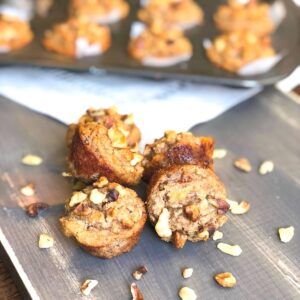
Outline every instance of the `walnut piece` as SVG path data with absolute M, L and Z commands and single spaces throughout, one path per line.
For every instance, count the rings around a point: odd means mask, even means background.
M 135 166 L 143 160 L 143 156 L 142 155 L 137 153 L 133 153 L 133 157 L 131 161 L 130 160 L 130 165 L 133 166 Z
M 108 130 L 108 136 L 112 143 L 112 146 L 116 148 L 127 148 L 128 145 L 127 144 L 126 137 L 122 131 L 118 128 L 117 129 L 115 125 Z
M 71 207 L 72 207 L 84 201 L 87 197 L 88 196 L 84 193 L 80 191 L 76 192 L 74 192 L 70 200 L 69 205 Z
M 259 174 L 264 175 L 268 174 L 266 173 L 271 173 L 274 169 L 274 163 L 272 161 L 268 160 L 263 162 L 262 163 L 259 168 Z
M 283 228 L 279 228 L 278 231 L 281 242 L 286 243 L 290 242 L 292 239 L 294 235 L 294 232 L 295 230 L 293 226 L 288 226 L 290 227 Z
M 80 290 L 82 294 L 86 296 L 90 295 L 91 291 L 98 285 L 98 281 L 97 280 L 87 279 L 87 281 L 86 279 L 82 285 L 81 284 Z
M 142 266 L 140 267 L 132 273 L 133 278 L 136 280 L 140 280 L 144 274 L 145 274 L 149 271 L 148 270 L 145 266 Z
M 132 300 L 144 300 L 144 298 L 139 288 L 136 283 L 132 283 L 131 286 L 131 288 Z
M 29 197 L 34 195 L 35 193 L 34 184 L 32 183 L 30 183 L 26 185 L 21 188 L 20 191 L 23 195 Z
M 231 245 L 224 243 L 221 242 L 217 244 L 217 248 L 222 252 L 229 255 L 234 256 L 240 256 L 242 252 L 242 250 L 240 246 L 238 245 Z
M 105 199 L 106 198 L 106 194 L 105 194 L 101 192 L 96 188 L 91 191 L 90 198 L 91 202 L 92 202 L 97 205 L 102 203 Z
M 26 165 L 32 166 L 36 166 L 40 165 L 43 161 L 44 160 L 40 157 L 36 155 L 30 154 L 27 155 L 22 158 L 22 163 Z
M 194 290 L 188 287 L 182 287 L 179 291 L 179 297 L 183 300 L 196 300 L 197 298 L 197 296 Z
M 184 211 L 186 215 L 192 222 L 196 222 L 199 219 L 200 215 L 200 211 L 196 204 L 190 204 L 192 205 L 188 205 L 184 207 Z
M 249 202 L 245 201 L 241 201 L 238 205 L 233 206 L 230 210 L 232 214 L 244 214 L 248 212 L 251 206 Z
M 184 278 L 186 279 L 191 277 L 193 273 L 193 268 L 185 268 L 184 270 L 183 268 L 182 274 L 183 278 Z
M 235 286 L 236 284 L 236 279 L 233 275 L 233 274 L 229 272 L 224 272 L 226 273 L 220 273 L 216 275 L 214 277 L 217 283 L 223 287 L 227 288 L 231 288 Z
M 175 231 L 173 235 L 173 239 L 172 241 L 174 245 L 177 249 L 179 249 L 183 248 L 187 240 L 187 236 L 182 234 L 177 231 L 176 232 Z
M 235 159 L 234 166 L 237 168 L 242 171 L 247 173 L 251 171 L 252 169 L 252 167 L 248 159 L 244 158 L 241 158 L 236 160 Z
M 40 233 L 38 245 L 40 247 L 38 248 L 45 249 L 53 247 L 54 243 L 54 239 L 50 236 L 46 234 L 41 234 Z
M 236 201 L 228 199 L 226 199 L 226 202 L 231 206 L 229 208 L 230 210 L 234 207 L 239 205 L 240 204 Z
M 223 233 L 217 230 L 216 230 L 213 235 L 213 239 L 214 241 L 219 240 L 223 238 Z
M 109 182 L 107 178 L 103 176 L 101 176 L 94 184 L 93 182 L 93 186 L 100 188 L 104 187 L 109 184 Z
M 38 216 L 39 210 L 44 210 L 49 208 L 49 205 L 47 203 L 39 202 L 34 202 L 36 203 L 32 203 L 26 207 L 26 212 L 28 216 L 33 218 Z
M 220 159 L 224 158 L 227 154 L 227 150 L 223 148 L 219 148 L 221 149 L 215 149 L 213 153 L 213 159 Z
M 159 217 L 158 221 L 155 226 L 155 229 L 158 235 L 163 238 L 169 238 L 172 236 L 172 232 L 169 226 L 169 217 L 170 213 L 169 213 L 168 209 L 164 208 L 162 212 Z

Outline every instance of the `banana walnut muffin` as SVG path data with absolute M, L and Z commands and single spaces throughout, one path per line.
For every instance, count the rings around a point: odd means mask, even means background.
M 135 59 L 139 61 L 144 65 L 155 67 L 164 67 L 171 66 L 190 59 L 193 51 L 191 42 L 185 37 L 182 31 L 176 28 L 166 28 L 160 24 L 156 23 L 145 29 L 137 36 L 131 38 L 128 49 L 130 55 Z
M 227 220 L 226 212 L 228 211 L 229 205 L 226 201 L 226 192 L 223 184 L 211 169 L 205 169 L 197 165 L 175 165 L 168 168 L 160 170 L 152 177 L 149 188 L 146 206 L 151 223 L 155 226 L 155 230 L 160 238 L 167 242 L 172 242 L 176 248 L 182 248 L 188 240 L 193 242 L 204 241 L 208 240 L 213 234 L 215 230 L 222 226 Z
M 130 251 L 138 242 L 146 220 L 147 216 L 144 203 L 133 190 L 124 187 L 116 183 L 111 183 L 105 177 L 101 177 L 98 181 L 80 191 L 74 192 L 66 204 L 66 214 L 60 220 L 63 232 L 68 237 L 74 237 L 81 247 L 92 255 L 104 258 L 111 258 Z
M 217 66 L 230 72 L 237 72 L 244 66 L 252 62 L 262 58 L 273 57 L 277 54 L 272 46 L 272 42 L 270 37 L 268 36 L 261 37 L 249 31 L 235 31 L 228 33 L 219 36 L 215 38 L 211 45 L 206 49 L 206 53 L 209 60 Z
M 70 13 L 70 16 L 79 19 L 89 22 L 92 22 L 100 24 L 108 24 L 115 23 L 126 17 L 127 17 L 130 8 L 128 3 L 124 0 L 71 0 L 69 9 Z
M 33 38 L 33 34 L 30 27 L 29 22 L 21 20 L 15 17 L 8 16 L 4 15 L 0 15 L 0 53 L 4 53 L 9 52 L 13 50 L 21 48 L 25 46 L 31 42 Z
M 148 24 L 151 24 L 155 22 L 159 22 L 164 24 L 167 26 L 174 26 L 179 27 L 184 30 L 193 27 L 202 23 L 203 19 L 203 12 L 201 8 L 195 1 L 191 0 L 149 0 L 146 6 L 142 8 L 138 11 L 138 18 L 142 21 Z
M 46 49 L 53 52 L 67 56 L 77 58 L 99 55 L 108 50 L 111 44 L 111 36 L 110 29 L 107 27 L 74 19 L 71 19 L 63 23 L 57 24 L 50 30 L 46 31 L 43 41 L 43 44 Z
M 241 3 L 241 1 L 235 0 L 229 0 L 228 4 L 220 5 L 217 11 L 214 15 L 214 20 L 219 30 L 226 32 L 230 32 L 238 30 L 247 30 L 252 32 L 258 35 L 263 36 L 271 33 L 274 29 L 274 23 L 271 18 L 270 11 L 270 5 L 265 2 L 261 3 L 260 1 L 254 0 L 250 0 L 245 3 Z
M 175 131 L 166 131 L 163 138 L 157 139 L 151 144 L 146 144 L 144 151 L 144 157 L 143 161 L 144 173 L 143 177 L 145 181 L 149 181 L 153 174 L 159 170 L 173 165 L 190 164 L 197 164 L 205 168 L 211 168 L 213 171 L 213 159 L 212 159 L 214 148 L 214 141 L 212 137 L 195 136 L 189 132 L 176 133 Z

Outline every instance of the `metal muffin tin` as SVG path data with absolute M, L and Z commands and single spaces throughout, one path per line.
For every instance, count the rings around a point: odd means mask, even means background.
M 284 58 L 268 72 L 259 75 L 243 77 L 222 70 L 212 64 L 206 57 L 202 39 L 211 38 L 217 35 L 218 31 L 215 27 L 212 17 L 217 8 L 223 1 L 202 0 L 198 1 L 205 13 L 205 19 L 203 24 L 192 29 L 186 31 L 186 35 L 193 43 L 194 52 L 190 61 L 178 64 L 171 67 L 157 68 L 144 66 L 130 57 L 127 52 L 131 24 L 135 21 L 139 5 L 139 1 L 129 1 L 131 8 L 129 16 L 124 20 L 111 26 L 113 42 L 111 47 L 107 52 L 100 56 L 77 59 L 70 58 L 48 52 L 42 47 L 41 42 L 44 31 L 56 23 L 67 19 L 67 0 L 56 1 L 49 15 L 45 18 L 35 17 L 32 21 L 32 28 L 35 34 L 35 39 L 31 44 L 22 49 L 5 54 L 0 54 L 0 64 L 14 64 L 67 69 L 75 71 L 110 72 L 160 79 L 174 78 L 216 84 L 250 87 L 260 85 L 267 85 L 272 84 L 288 75 L 300 63 L 300 19 L 299 8 L 290 0 L 281 0 L 287 9 L 287 16 L 272 35 L 273 43 L 277 51 L 285 54 Z

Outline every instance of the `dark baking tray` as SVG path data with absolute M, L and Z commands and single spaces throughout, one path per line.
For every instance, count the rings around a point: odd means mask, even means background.
M 32 22 L 32 26 L 36 36 L 35 40 L 26 48 L 7 54 L 0 54 L 0 64 L 22 64 L 67 69 L 77 71 L 93 71 L 100 72 L 107 71 L 131 75 L 156 78 L 171 78 L 182 79 L 205 82 L 217 84 L 225 84 L 250 87 L 251 86 L 271 84 L 288 75 L 300 63 L 300 19 L 299 8 L 290 0 L 282 0 L 287 10 L 287 16 L 272 37 L 276 51 L 287 53 L 283 60 L 276 65 L 273 69 L 266 73 L 260 75 L 244 77 L 229 73 L 216 67 L 207 60 L 202 44 L 203 38 L 211 38 L 218 33 L 212 20 L 212 15 L 216 10 L 217 6 L 224 1 L 220 1 L 205 0 L 199 1 L 205 12 L 205 21 L 203 25 L 187 31 L 187 35 L 193 43 L 194 49 L 194 54 L 190 61 L 166 68 L 153 68 L 143 66 L 128 56 L 127 51 L 127 47 L 131 25 L 136 19 L 137 10 L 139 6 L 137 1 L 129 1 L 131 7 L 131 11 L 129 17 L 123 21 L 112 26 L 113 43 L 109 51 L 101 56 L 86 58 L 79 60 L 68 58 L 45 51 L 41 45 L 41 41 L 44 31 L 55 23 L 66 19 L 67 15 L 67 0 L 56 1 L 49 16 L 45 18 L 35 17 Z

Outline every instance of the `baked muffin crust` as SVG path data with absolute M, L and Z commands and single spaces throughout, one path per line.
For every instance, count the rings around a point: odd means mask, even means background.
M 87 187 L 81 191 L 74 192 L 66 204 L 66 215 L 60 219 L 63 232 L 67 237 L 74 237 L 81 247 L 91 254 L 103 258 L 110 258 L 130 251 L 137 243 L 144 226 L 147 217 L 144 203 L 133 190 L 124 187 L 116 183 L 109 183 L 106 177 L 102 177 L 92 185 Z
M 89 56 L 99 55 L 108 50 L 111 44 L 111 36 L 109 27 L 101 26 L 96 24 L 83 22 L 75 19 L 71 19 L 63 23 L 57 24 L 50 30 L 46 31 L 43 41 L 44 47 L 48 50 L 67 56 L 78 58 Z
M 122 184 L 129 185 L 135 185 L 139 183 L 143 172 L 143 168 L 141 164 L 143 156 L 134 149 L 130 148 L 127 143 L 124 133 L 115 125 L 108 129 L 102 124 L 95 122 L 88 122 L 86 123 L 80 123 L 75 130 L 75 133 L 72 140 L 69 157 L 69 163 L 70 169 L 74 177 L 88 182 L 97 180 L 101 176 L 105 176 L 111 181 L 115 181 Z
M 257 35 L 262 36 L 269 34 L 273 31 L 275 27 L 270 15 L 270 5 L 264 2 L 265 3 L 260 2 L 256 0 L 249 0 L 247 3 L 243 4 L 236 0 L 229 0 L 228 4 L 220 5 L 217 11 L 214 15 L 214 20 L 219 30 L 226 32 L 230 32 L 238 30 L 245 30 L 253 32 Z
M 173 165 L 190 164 L 197 164 L 205 168 L 211 168 L 213 171 L 213 159 L 212 159 L 214 148 L 214 141 L 212 137 L 195 136 L 189 132 L 176 133 L 175 131 L 166 131 L 163 137 L 154 141 L 154 143 L 146 145 L 144 151 L 144 157 L 143 161 L 144 173 L 143 177 L 145 181 L 149 181 L 153 174 L 162 168 L 165 168 Z
M 146 6 L 138 11 L 138 18 L 145 23 L 150 24 L 157 22 L 163 23 L 166 26 L 174 26 L 179 27 L 184 30 L 193 27 L 193 26 L 201 24 L 203 20 L 203 12 L 201 8 L 195 1 L 189 0 L 150 0 Z
M 33 34 L 30 27 L 29 23 L 27 21 L 23 21 L 15 17 L 0 15 L 0 52 L 9 52 L 9 51 L 21 48 L 25 46 L 31 42 L 33 38 Z
M 256 60 L 263 58 L 271 57 L 276 55 L 276 53 L 272 46 L 271 38 L 267 36 L 263 37 L 260 37 L 249 31 L 236 31 L 228 33 L 219 36 L 215 38 L 211 45 L 206 49 L 206 53 L 209 60 L 217 66 L 230 72 L 235 72 L 239 71 L 242 67 Z
M 168 242 L 172 241 L 176 248 L 182 248 L 185 244 L 187 240 L 194 242 L 209 239 L 217 228 L 221 227 L 227 220 L 225 213 L 229 210 L 229 205 L 226 201 L 226 192 L 223 184 L 211 169 L 204 169 L 196 165 L 176 165 L 159 171 L 152 177 L 148 192 L 147 203 L 147 209 L 150 220 L 161 239 Z
M 70 5 L 69 12 L 70 10 L 70 16 L 88 22 L 94 22 L 100 24 L 109 24 L 117 22 L 124 18 L 128 15 L 130 9 L 128 3 L 124 0 L 71 0 Z
M 128 49 L 130 55 L 135 59 L 139 61 L 144 65 L 161 67 L 173 65 L 190 59 L 192 55 L 192 43 L 184 36 L 182 31 L 176 28 L 166 28 L 159 23 L 155 23 L 149 27 L 144 29 L 141 34 L 136 37 L 131 38 Z

